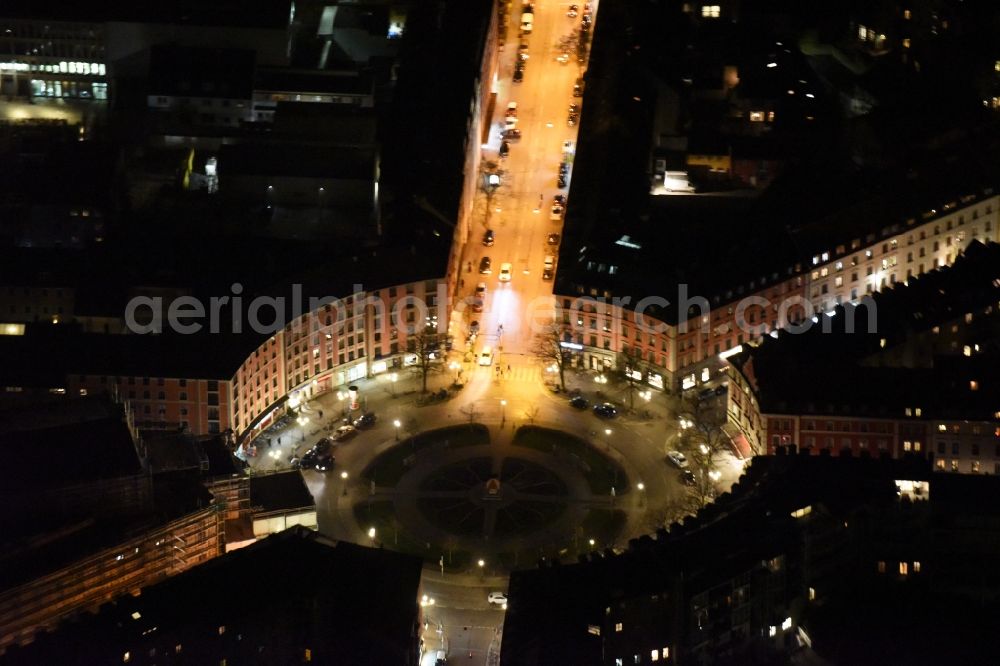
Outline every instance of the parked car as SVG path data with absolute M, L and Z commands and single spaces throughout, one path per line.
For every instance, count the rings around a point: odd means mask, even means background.
M 507 116 L 505 119 L 505 129 L 510 130 L 515 129 L 517 124 L 518 120 L 516 116 Z
M 508 129 L 503 132 L 502 137 L 505 141 L 509 142 L 514 141 L 519 141 L 521 138 L 521 130 L 517 129 Z
M 678 451 L 669 451 L 666 457 L 667 461 L 674 465 L 679 469 L 687 469 L 688 463 L 686 456 Z
M 570 4 L 567 13 L 567 17 L 572 18 L 576 18 L 578 14 L 579 8 L 577 4 Z
M 356 429 L 366 429 L 374 426 L 377 420 L 376 414 L 372 412 L 368 412 L 363 414 L 352 423 Z
M 506 595 L 501 592 L 491 592 L 488 596 L 488 601 L 490 604 L 506 606 L 508 601 Z
M 513 77 L 513 82 L 518 83 L 522 82 L 524 77 L 523 69 L 515 69 Z
M 680 476 L 681 481 L 684 485 L 691 486 L 696 485 L 696 478 L 694 474 L 691 470 L 687 469 L 682 469 Z
M 617 414 L 617 409 L 610 403 L 605 402 L 605 403 L 598 404 L 593 407 L 593 412 L 596 416 L 607 419 L 614 418 Z
M 567 187 L 567 176 L 564 174 L 560 174 L 557 178 L 557 186 L 561 189 Z
M 498 154 L 501 159 L 505 159 L 509 155 L 510 149 L 509 144 L 506 140 L 502 141 L 499 149 Z
M 562 161 L 559 166 L 559 173 L 564 175 L 569 173 L 569 166 L 568 162 L 564 161 Z
M 568 64 L 570 56 L 568 52 L 564 52 L 556 57 L 556 61 L 563 65 Z
M 574 84 L 573 93 L 573 97 L 579 98 L 583 96 L 584 86 L 584 82 L 582 78 L 578 78 Z
M 487 229 L 484 233 L 482 244 L 485 246 L 490 247 L 494 245 L 495 237 L 493 229 Z
M 550 214 L 550 220 L 557 222 L 561 221 L 564 210 L 563 206 L 557 203 L 553 203 Z
M 508 282 L 511 280 L 512 266 L 510 263 L 502 263 L 500 269 L 499 277 L 499 281 L 504 282 Z
M 479 269 L 480 274 L 488 275 L 492 273 L 491 266 L 491 260 L 489 256 L 485 256 L 480 260 Z
M 560 234 L 552 233 L 547 235 L 547 245 L 558 245 L 560 240 Z
M 298 460 L 298 468 L 303 470 L 310 469 L 314 469 L 319 457 L 319 456 L 315 451 L 311 449 Z
M 505 114 L 506 118 L 517 117 L 518 102 L 512 101 L 508 103 L 508 105 Z
M 579 121 L 579 112 L 570 112 L 567 118 L 567 125 L 570 127 L 575 126 Z
M 485 282 L 479 282 L 475 288 L 475 297 L 483 299 L 487 298 L 486 297 L 487 288 Z
M 353 437 L 358 433 L 354 426 L 350 425 L 342 425 L 336 429 L 333 438 L 334 441 L 344 441 Z
M 335 457 L 331 455 L 326 455 L 318 458 L 313 469 L 322 472 L 330 471 L 333 467 L 335 463 Z
M 317 442 L 317 443 L 311 450 L 318 454 L 325 454 L 329 452 L 332 448 L 333 444 L 333 440 L 328 437 L 324 437 Z
M 576 409 L 580 410 L 584 410 L 588 408 L 589 404 L 587 400 L 581 396 L 577 396 L 572 398 L 569 402 L 570 406 Z
M 566 199 L 565 195 L 559 194 L 554 196 L 553 201 L 554 203 L 559 205 L 565 207 L 566 203 Z
M 480 329 L 480 325 L 478 320 L 472 320 L 469 326 L 470 335 L 477 335 Z

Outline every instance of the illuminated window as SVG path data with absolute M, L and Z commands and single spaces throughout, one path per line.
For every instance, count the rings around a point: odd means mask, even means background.
M 969 384 L 971 392 L 972 391 L 977 391 L 979 387 L 978 382 L 974 380 L 970 380 Z
M 123 655 L 123 663 L 127 663 L 130 662 L 131 657 L 130 652 L 126 651 Z
M 902 575 L 908 575 L 908 563 L 906 562 L 900 562 L 899 565 L 899 574 Z
M 775 118 L 775 112 L 773 111 L 768 111 L 767 117 L 767 121 L 770 122 L 774 122 Z
M 907 20 L 911 19 L 911 11 L 908 9 L 904 9 L 903 12 L 903 17 L 906 21 Z
M 910 48 L 911 42 L 910 38 L 904 38 L 902 41 L 902 47 L 906 49 Z
M 878 573 L 885 573 L 886 569 L 886 565 L 885 561 L 878 561 L 877 566 Z
M 618 632 L 622 632 L 623 628 L 623 623 L 619 622 L 615 624 L 615 631 Z
M 811 601 L 815 600 L 816 596 L 816 592 L 814 588 L 809 586 L 808 591 L 808 599 Z
M 220 636 L 224 634 L 226 629 L 225 625 L 220 625 L 218 628 L 218 633 Z
M 922 414 L 922 410 L 920 407 L 916 407 L 918 408 L 915 408 L 915 415 L 916 417 L 920 417 Z
M 749 118 L 751 122 L 763 122 L 765 118 L 764 111 L 750 111 Z
M 920 573 L 921 568 L 921 564 L 918 560 L 913 563 L 913 572 L 916 573 Z
M 701 9 L 702 17 L 707 18 L 719 18 L 721 13 L 721 9 L 720 5 L 703 5 Z
M 904 441 L 903 444 L 903 450 L 907 452 L 911 451 L 912 447 L 912 445 L 911 441 Z
M 652 649 L 650 655 L 650 660 L 653 662 L 659 661 L 659 654 L 658 650 L 654 649 Z

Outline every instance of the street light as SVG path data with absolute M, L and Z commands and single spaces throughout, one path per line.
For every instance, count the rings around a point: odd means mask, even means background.
M 374 527 L 370 527 L 367 534 L 370 539 L 372 543 L 372 546 L 374 546 L 376 533 L 376 528 Z
M 456 371 L 456 380 L 458 379 L 460 368 L 461 370 L 461 364 L 455 361 L 452 361 L 449 365 L 449 369 Z
M 481 569 L 483 569 L 485 565 L 485 561 L 483 559 L 479 559 L 477 563 L 478 567 Z
M 594 547 L 596 543 L 594 539 L 592 538 L 590 539 L 589 540 L 589 545 L 592 547 Z
M 340 477 L 343 483 L 342 482 L 343 489 L 342 493 L 345 497 L 347 494 L 347 485 L 348 473 L 346 470 L 341 472 Z
M 709 449 L 706 444 L 702 443 L 699 447 L 700 450 L 703 455 L 708 455 L 709 451 Z
M 399 442 L 399 428 L 401 427 L 401 423 L 399 419 L 394 419 L 393 423 L 395 430 L 395 440 Z
M 502 415 L 502 426 L 505 422 L 505 409 L 507 402 L 504 398 L 500 400 Z
M 637 488 L 639 491 L 643 491 L 645 488 L 644 483 L 640 482 L 637 484 Z

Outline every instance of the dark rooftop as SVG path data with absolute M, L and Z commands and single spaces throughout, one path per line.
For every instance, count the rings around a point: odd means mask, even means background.
M 103 606 L 100 611 L 62 624 L 27 647 L 10 650 L 0 662 L 7 664 L 49 663 L 86 664 L 120 662 L 125 651 L 142 656 L 168 639 L 170 646 L 182 644 L 185 658 L 193 663 L 216 663 L 226 656 L 236 663 L 256 663 L 264 652 L 267 663 L 289 663 L 300 660 L 307 647 L 314 662 L 383 665 L 405 664 L 415 660 L 417 607 L 421 560 L 389 551 L 334 541 L 298 526 L 218 558 L 143 590 L 140 597 L 126 596 Z
M 161 44 L 152 46 L 150 57 L 149 76 L 149 94 L 169 96 L 250 100 L 254 89 L 255 52 L 250 50 L 200 48 Z
M 8 18 L 47 19 L 66 21 L 97 22 L 111 21 L 156 23 L 284 29 L 288 24 L 291 0 L 181 0 L 165 3 L 154 0 L 134 0 L 128 3 L 83 3 L 72 0 L 6 0 L 0 10 L 1 15 Z
M 276 511 L 301 509 L 305 507 L 312 507 L 316 504 L 300 472 L 294 470 L 274 474 L 252 475 L 250 479 L 250 504 L 253 511 L 266 513 Z

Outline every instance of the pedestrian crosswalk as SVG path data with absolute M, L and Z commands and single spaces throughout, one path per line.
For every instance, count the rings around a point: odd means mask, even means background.
M 504 381 L 511 382 L 539 382 L 541 379 L 541 370 L 538 366 L 532 365 L 510 365 L 500 362 L 493 365 L 490 371 L 494 376 Z

